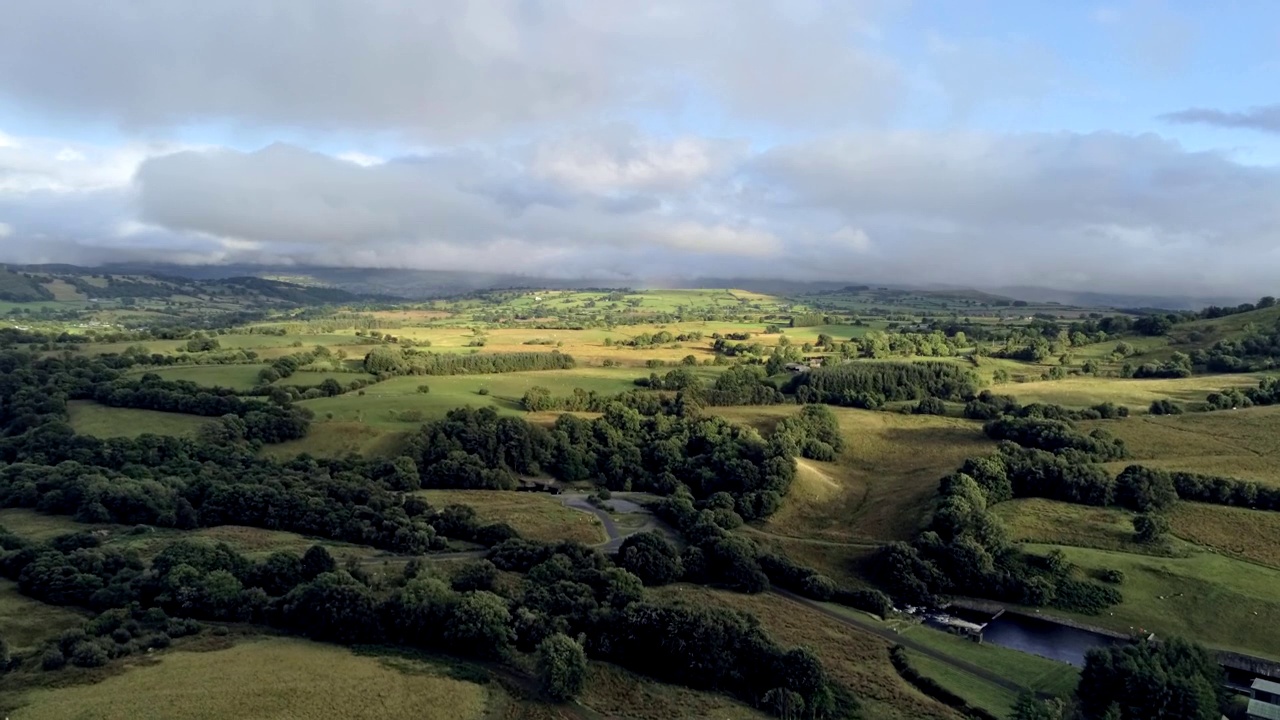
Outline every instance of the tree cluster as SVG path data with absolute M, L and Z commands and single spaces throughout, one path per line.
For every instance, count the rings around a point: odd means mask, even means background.
M 977 393 L 977 380 L 972 374 L 960 367 L 948 363 L 934 362 L 905 363 L 887 362 L 883 363 L 850 363 L 818 368 L 794 376 L 784 390 L 804 403 L 819 403 L 868 408 L 876 408 L 886 402 L 913 400 L 930 397 L 956 401 L 967 400 Z

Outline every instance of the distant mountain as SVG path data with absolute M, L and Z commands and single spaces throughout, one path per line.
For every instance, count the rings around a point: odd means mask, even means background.
M 185 298 L 187 302 L 215 297 L 230 297 L 276 305 L 308 305 L 401 300 L 399 296 L 356 292 L 324 285 L 295 283 L 247 274 L 212 277 L 194 277 L 182 273 L 182 266 L 110 267 L 82 267 L 61 264 L 0 266 L 0 300 L 23 302 L 54 300 L 56 295 L 50 288 L 61 287 L 62 296 L 56 299 L 76 300 L 137 299 L 164 299 Z
M 311 266 L 207 265 L 181 265 L 142 263 L 121 263 L 88 268 L 65 265 L 30 266 L 35 270 L 48 273 L 107 273 L 201 280 L 226 280 L 234 278 L 261 278 L 299 287 L 323 287 L 343 290 L 356 295 L 422 299 L 451 296 L 480 290 L 506 288 L 734 288 L 770 294 L 793 295 L 835 291 L 853 285 L 892 289 L 990 302 L 1011 299 L 1085 307 L 1110 308 L 1159 308 L 1171 310 L 1199 309 L 1211 305 L 1231 306 L 1256 299 L 1248 297 L 1127 294 L 1122 292 L 1073 291 L 1031 286 L 1010 286 L 990 288 L 933 283 L 921 284 L 852 278 L 844 281 L 808 281 L 773 278 L 713 277 L 689 277 L 679 276 L 635 278 L 606 277 L 554 278 L 517 274 L 383 268 L 358 268 Z

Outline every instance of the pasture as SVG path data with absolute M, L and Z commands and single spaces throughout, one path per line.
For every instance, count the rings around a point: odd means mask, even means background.
M 237 390 L 248 390 L 258 385 L 258 373 L 267 366 L 258 364 L 246 365 L 225 365 L 185 366 L 177 366 L 154 368 L 146 368 L 134 371 L 134 375 L 153 373 L 166 380 L 193 382 L 202 386 L 213 387 L 217 386 L 231 388 Z
M 648 374 L 632 368 L 579 368 L 569 370 L 553 370 L 477 375 L 421 376 L 398 377 L 366 388 L 364 394 L 348 393 L 340 396 L 301 401 L 300 405 L 313 411 L 319 424 L 331 421 L 345 423 L 356 422 L 380 429 L 412 430 L 424 420 L 442 417 L 450 410 L 461 407 L 492 407 L 503 415 L 524 413 L 519 400 L 529 388 L 536 385 L 546 387 L 555 395 L 569 395 L 576 388 L 612 395 L 635 388 L 634 379 Z M 411 414 L 409 420 L 402 419 L 404 412 L 415 412 L 421 415 Z M 420 393 L 418 387 L 426 384 L 430 392 Z
M 1124 598 L 1122 603 L 1099 615 L 1083 615 L 1054 610 L 1046 613 L 1066 616 L 1126 634 L 1132 631 L 1154 632 L 1158 635 L 1182 635 L 1211 646 L 1280 660 L 1280 626 L 1262 619 L 1280 617 L 1280 597 L 1275 593 L 1280 584 L 1280 571 L 1206 551 L 1194 551 L 1185 557 L 1156 557 L 1108 550 L 1041 544 L 1025 544 L 1024 549 L 1041 554 L 1059 547 L 1072 563 L 1091 574 L 1107 569 L 1121 570 L 1126 578 L 1121 588 Z
M 1203 402 L 1208 393 L 1230 387 L 1256 387 L 1261 376 L 1253 374 L 1235 374 L 1231 375 L 1203 375 L 1174 379 L 1134 379 L 1075 376 L 1057 380 L 1017 383 L 998 386 L 993 391 L 1014 396 L 1023 404 L 1038 402 L 1081 408 L 1107 402 L 1130 407 L 1132 411 L 1144 412 L 1154 400 L 1170 399 L 1180 403 Z
M 240 718 L 286 718 L 305 720 L 340 717 L 397 720 L 477 720 L 507 704 L 506 695 L 493 684 L 480 685 L 450 677 L 446 668 L 426 662 L 358 655 L 345 648 L 289 638 L 265 638 L 242 641 L 226 649 L 201 652 L 168 651 L 156 657 L 129 658 L 123 671 L 96 683 L 29 691 L 16 698 L 20 705 L 12 715 L 27 720 L 90 718 L 105 720 L 166 720 Z
M 121 437 L 137 437 L 144 434 L 191 436 L 203 426 L 214 420 L 199 416 L 129 408 L 114 408 L 91 401 L 82 400 L 67 402 L 70 425 L 78 433 L 102 438 Z
M 1146 545 L 1135 542 L 1132 521 L 1134 514 L 1123 509 L 1087 506 L 1038 498 L 1025 498 L 1003 502 L 992 507 L 991 511 L 1002 521 L 1009 533 L 1010 539 L 1016 542 L 1047 543 L 1118 551 L 1147 555 L 1172 555 L 1180 552 L 1168 543 Z
M 1183 502 L 1176 505 L 1170 515 L 1172 533 L 1184 540 L 1231 557 L 1280 569 L 1280 513 L 1204 504 Z
M 1150 416 L 1134 417 L 1121 421 L 1093 421 L 1080 423 L 1086 431 L 1101 426 L 1126 442 L 1131 458 L 1107 464 L 1115 472 L 1134 462 L 1166 469 L 1222 475 L 1272 484 L 1280 483 L 1280 405 L 1169 416 Z

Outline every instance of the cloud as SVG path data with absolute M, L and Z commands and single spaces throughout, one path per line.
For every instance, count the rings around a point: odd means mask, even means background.
M 9 238 L 13 233 L 13 227 L 7 223 L 0 222 L 0 239 Z
M 138 169 L 135 185 L 140 221 L 175 231 L 236 241 L 223 249 L 265 251 L 305 259 L 342 263 L 419 264 L 466 258 L 490 267 L 555 270 L 566 254 L 582 254 L 600 263 L 602 253 L 653 255 L 651 261 L 669 262 L 678 255 L 756 257 L 778 253 L 782 244 L 769 232 L 750 222 L 702 215 L 694 202 L 640 203 L 625 215 L 604 207 L 588 193 L 567 191 L 541 182 L 539 174 L 518 165 L 514 159 L 460 151 L 392 160 L 380 165 L 363 166 L 278 143 L 253 154 L 232 151 L 184 152 L 149 159 Z M 648 190 L 659 190 L 655 177 L 645 177 Z M 670 189 L 678 189 L 685 179 L 677 177 Z
M 1280 238 L 1280 209 L 1270 199 L 1280 192 L 1280 170 L 1242 166 L 1219 154 L 1191 152 L 1155 135 L 923 133 L 898 132 L 844 136 L 773 149 L 753 161 L 750 175 L 769 189 L 770 204 L 756 210 L 779 221 L 857 228 L 875 240 L 874 258 L 850 257 L 842 267 L 832 258 L 826 272 L 837 276 L 837 267 L 923 281 L 984 285 L 1033 284 L 1064 287 L 1221 290 L 1233 283 L 1235 291 L 1260 292 L 1271 286 Z
M 1262 132 L 1280 134 L 1280 104 L 1254 107 L 1242 112 L 1235 112 L 1204 108 L 1193 108 L 1160 116 L 1160 119 L 1180 124 L 1201 124 L 1220 127 L 1256 130 Z
M 899 73 L 893 62 L 854 40 L 870 33 L 884 3 L 866 0 L 832 3 L 714 0 L 692 3 L 670 0 L 637 4 L 618 0 L 438 0 L 330 0 L 320 3 L 279 0 L 140 0 L 124 10 L 91 0 L 43 0 L 12 4 L 0 26 L 0 94 L 30 111 L 100 119 L 143 130 L 219 120 L 244 127 L 285 127 L 324 131 L 390 131 L 434 139 L 468 138 L 562 122 L 601 119 L 621 108 L 675 109 L 695 98 L 710 101 L 736 115 L 768 122 L 828 126 L 881 116 L 894 102 Z
M 746 149 L 741 144 L 715 141 L 694 137 L 683 137 L 667 141 L 658 141 L 639 136 L 634 130 L 614 128 L 594 135 L 579 135 L 541 143 L 534 149 L 531 169 L 534 175 L 576 191 L 601 194 L 623 191 L 687 188 L 728 167 Z

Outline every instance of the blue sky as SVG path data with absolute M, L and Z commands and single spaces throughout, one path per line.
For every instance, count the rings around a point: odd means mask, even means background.
M 113 261 L 313 263 L 634 277 L 727 274 L 1101 289 L 1178 287 L 1203 294 L 1272 292 L 1280 244 L 1280 4 L 1260 0 L 1087 2 L 851 0 L 666 0 L 640 5 L 613 0 L 336 0 L 326 3 L 262 0 L 137 2 L 119 6 L 75 0 L 14 0 L 0 29 L 0 261 Z

